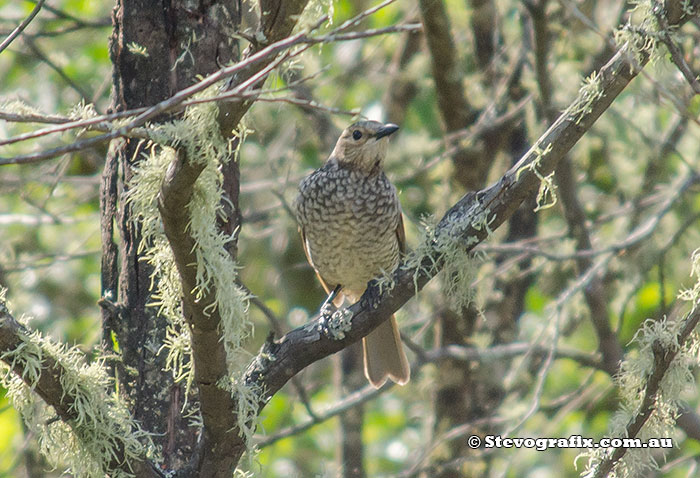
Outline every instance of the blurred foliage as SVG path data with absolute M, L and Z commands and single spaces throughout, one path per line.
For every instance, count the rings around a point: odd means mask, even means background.
M 6 286 L 14 314 L 32 316 L 31 325 L 90 352 L 100 341 L 99 309 L 100 277 L 99 182 L 106 145 L 33 165 L 0 167 L 0 284 Z M 624 241 L 632 229 L 658 213 L 658 206 L 678 187 L 678 178 L 699 166 L 700 145 L 697 115 L 700 105 L 672 64 L 664 59 L 629 86 L 570 154 L 594 249 Z M 337 133 L 354 118 L 350 115 L 331 115 L 321 109 L 313 112 L 282 102 L 258 102 L 244 120 L 251 132 L 241 150 L 243 228 L 239 239 L 242 282 L 276 314 L 285 330 L 301 325 L 314 314 L 325 295 L 305 259 L 290 208 L 300 178 L 325 161 Z M 45 113 L 68 114 L 78 102 L 93 103 L 100 114 L 108 110 L 112 68 L 108 56 L 111 0 L 54 0 L 38 17 L 0 58 L 0 101 L 19 99 Z M 675 313 L 674 300 L 678 290 L 689 285 L 690 255 L 700 242 L 697 221 L 668 243 L 684 222 L 700 212 L 700 196 L 695 186 L 676 201 L 649 238 L 615 254 L 604 273 L 611 322 L 625 350 L 644 319 Z M 427 51 L 422 47 L 399 71 L 417 88 L 404 108 L 401 130 L 392 140 L 385 170 L 398 188 L 405 214 L 409 248 L 419 242 L 423 215 L 439 216 L 464 193 L 452 179 L 453 168 L 447 156 Z M 397 81 L 394 55 L 406 43 L 407 34 L 391 34 L 353 41 L 319 45 L 277 73 L 267 87 L 293 86 L 300 77 L 320 73 L 298 87 L 271 96 L 306 95 L 323 106 L 360 111 L 368 117 L 386 120 L 387 98 Z M 364 432 L 368 476 L 393 476 L 413 465 L 431 446 L 439 457 L 440 447 L 432 433 L 432 394 L 437 365 L 429 364 L 416 371 L 409 386 L 394 389 L 367 403 Z M 548 370 L 537 411 L 516 432 L 521 437 L 603 437 L 618 402 L 610 376 L 562 358 Z M 586 28 L 566 2 L 547 3 L 551 41 L 549 55 L 554 109 L 562 112 L 576 95 L 580 79 L 596 67 L 594 53 L 603 50 L 625 2 L 582 0 L 574 7 L 589 16 L 599 31 Z M 573 259 L 551 260 L 536 253 L 529 268 L 535 279 L 527 294 L 516 340 L 536 342 L 552 319 L 560 321 L 560 346 L 593 353 L 598 348 L 580 291 L 564 303 L 554 318 L 551 303 L 578 278 Z M 263 448 L 257 458 L 256 477 L 336 476 L 337 418 Z M 493 71 L 505 76 L 517 55 L 526 57 L 520 86 L 533 95 L 524 112 L 528 139 L 533 142 L 548 126 L 539 108 L 527 11 L 522 1 L 495 1 L 501 37 Z M 447 0 L 466 95 L 475 108 L 488 108 L 505 78 L 492 79 L 474 61 L 471 9 L 456 0 Z M 488 458 L 488 476 L 525 477 L 576 477 L 581 471 L 573 466 L 578 450 L 510 450 L 499 450 Z M 397 314 L 404 333 L 426 348 L 432 347 L 434 318 L 447 306 L 438 278 Z M 494 250 L 483 260 L 477 284 L 477 303 L 484 312 L 471 343 L 489 345 L 495 307 L 503 298 L 496 283 L 510 276 L 502 261 L 514 257 Z M 22 476 L 33 453 L 14 410 L 0 397 L 0 477 Z M 509 393 L 495 415 L 515 424 L 527 409 L 540 363 L 528 356 L 515 359 L 505 387 Z M 288 385 L 264 408 L 261 434 L 270 434 L 310 418 L 294 389 Z M 560 206 L 538 213 L 537 249 L 564 256 L 575 251 Z M 300 375 L 316 412 L 330 406 L 340 398 L 333 384 L 333 359 L 314 364 Z M 677 433 L 676 447 L 658 460 L 665 477 L 691 476 L 697 465 L 699 445 Z M 416 1 L 397 2 L 366 19 L 358 29 L 378 28 L 418 19 Z M 0 37 L 4 37 L 33 9 L 33 2 L 0 2 Z M 77 140 L 74 132 L 1 148 L 3 156 L 24 153 Z M 332 0 L 334 26 L 373 5 L 367 1 Z M 257 308 L 250 306 L 257 330 L 249 351 L 256 352 L 269 331 L 268 321 Z M 0 139 L 34 130 L 32 125 L 0 121 Z M 679 37 L 682 45 L 700 59 L 697 31 Z M 510 159 L 500 152 L 489 177 L 496 179 L 505 170 Z M 680 121 L 685 129 L 662 156 L 668 133 Z M 697 392 L 684 397 L 691 409 L 698 409 Z M 504 233 L 498 230 L 485 249 L 503 240 Z M 60 476 L 60 470 L 46 471 L 46 476 Z

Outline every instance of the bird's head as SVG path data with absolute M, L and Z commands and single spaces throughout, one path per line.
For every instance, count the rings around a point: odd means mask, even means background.
M 391 123 L 384 124 L 376 121 L 359 121 L 346 128 L 339 138 L 331 155 L 339 164 L 359 169 L 368 173 L 375 170 L 380 170 L 381 164 L 385 157 L 389 136 L 400 128 L 396 125 Z

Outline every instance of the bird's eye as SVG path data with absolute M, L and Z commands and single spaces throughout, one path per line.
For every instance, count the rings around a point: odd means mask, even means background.
M 358 130 L 354 130 L 352 134 L 352 135 L 355 140 L 359 140 L 362 136 L 362 132 Z

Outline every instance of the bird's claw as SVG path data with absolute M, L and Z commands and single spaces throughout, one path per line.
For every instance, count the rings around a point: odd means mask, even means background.
M 322 306 L 320 310 L 320 314 L 322 321 L 327 322 L 330 320 L 333 315 L 333 313 L 337 310 L 334 305 L 330 302 L 325 302 Z
M 363 295 L 361 300 L 361 304 L 363 307 L 367 307 L 373 310 L 377 309 L 381 303 L 382 297 L 383 295 L 380 291 L 379 287 L 377 287 L 375 282 L 371 281 L 368 285 L 369 286 Z

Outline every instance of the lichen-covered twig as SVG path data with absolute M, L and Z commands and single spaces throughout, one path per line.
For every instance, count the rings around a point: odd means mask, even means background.
M 65 459 L 74 463 L 76 476 L 85 476 L 92 471 L 99 470 L 118 476 L 135 476 L 139 478 L 163 478 L 157 468 L 146 459 L 147 446 L 139 442 L 139 437 L 147 441 L 147 436 L 130 417 L 124 415 L 126 407 L 110 399 L 106 389 L 100 389 L 100 382 L 82 383 L 82 375 L 88 373 L 82 360 L 72 351 L 53 344 L 28 330 L 11 315 L 5 304 L 3 293 L 0 297 L 0 359 L 5 362 L 15 377 L 23 382 L 26 392 L 33 390 L 47 405 L 51 406 L 62 423 L 47 426 L 44 448 L 57 456 L 66 453 Z M 49 430 L 50 426 L 69 426 L 73 437 L 66 437 L 71 442 L 51 443 L 52 436 L 63 436 L 65 429 Z M 0 370 L 3 382 L 6 386 L 10 383 Z
M 696 301 L 691 312 L 683 319 L 682 324 L 674 341 L 673 347 L 667 347 L 658 340 L 654 341 L 651 346 L 653 357 L 653 370 L 646 380 L 646 385 L 643 398 L 636 414 L 626 427 L 626 438 L 636 438 L 645 424 L 650 418 L 657 408 L 657 396 L 662 385 L 662 381 L 675 358 L 683 348 L 700 321 L 700 301 Z M 615 449 L 612 453 L 597 464 L 593 478 L 605 478 L 627 453 L 628 448 L 622 446 Z

